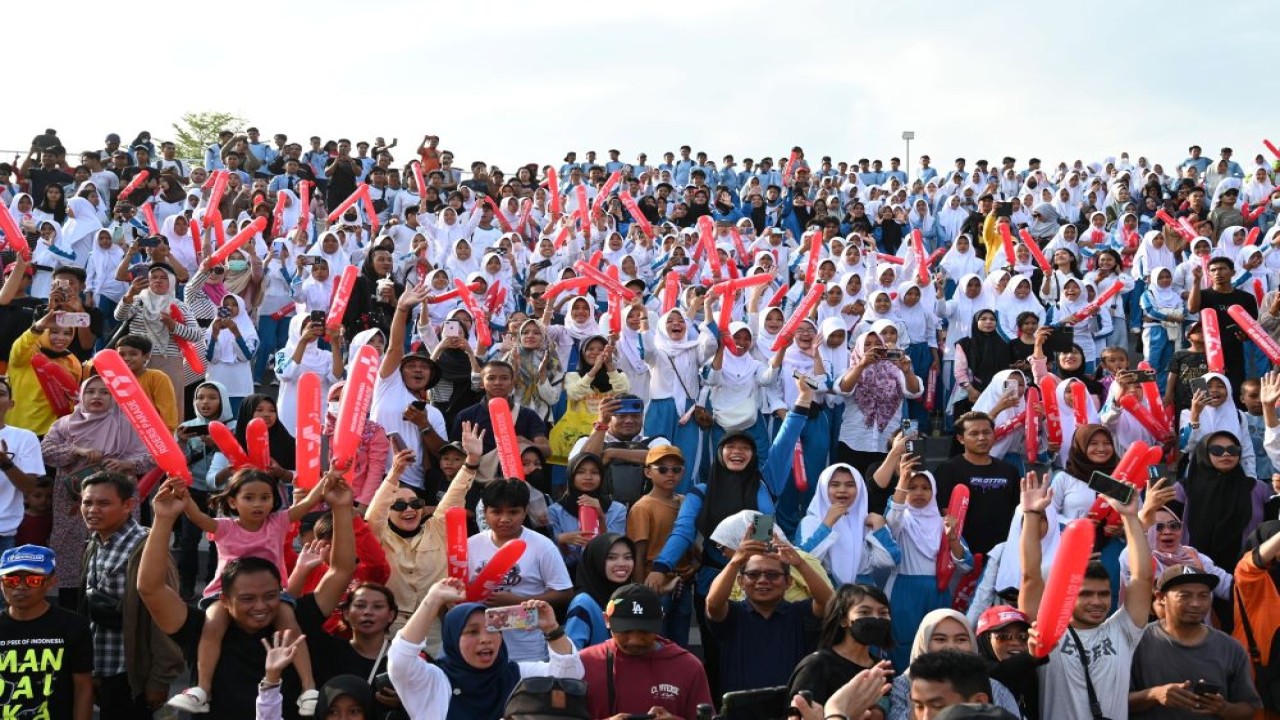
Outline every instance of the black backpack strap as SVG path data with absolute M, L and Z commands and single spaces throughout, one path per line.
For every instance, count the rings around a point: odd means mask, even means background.
M 1260 651 L 1254 636 L 1243 601 L 1242 595 L 1239 590 L 1238 586 L 1234 586 L 1233 591 L 1239 612 L 1239 618 L 1247 641 L 1249 656 L 1254 665 L 1256 671 L 1262 667 L 1263 663 L 1261 658 Z
M 614 657 L 611 649 L 606 649 L 606 667 L 607 689 L 609 712 L 611 716 L 617 714 L 616 707 L 616 698 L 614 678 Z
M 1090 712 L 1094 720 L 1105 720 L 1091 678 L 1087 656 L 1081 641 L 1074 629 L 1068 626 L 1067 630 L 1073 640 L 1085 674 L 1085 680 Z

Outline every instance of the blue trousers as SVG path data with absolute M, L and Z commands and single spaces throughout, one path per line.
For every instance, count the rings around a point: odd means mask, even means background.
M 914 373 L 918 376 L 925 391 L 920 398 L 906 401 L 908 417 L 918 421 L 921 434 L 927 434 L 932 431 L 930 416 L 924 405 L 924 398 L 927 391 L 927 384 L 930 370 L 934 358 L 933 351 L 927 343 L 913 343 L 906 348 L 906 353 L 910 357 Z
M 1146 325 L 1143 329 L 1144 356 L 1155 372 L 1156 380 L 1162 396 L 1165 391 L 1168 372 L 1173 355 L 1176 349 L 1170 340 L 1167 332 L 1163 325 L 1157 324 L 1153 325 Z
M 106 341 L 111 338 L 119 327 L 119 323 L 114 319 L 114 312 L 117 307 L 118 303 L 107 298 L 99 296 L 96 300 L 98 309 L 102 312 L 104 318 L 102 335 L 96 340 L 94 350 L 98 351 L 105 348 Z

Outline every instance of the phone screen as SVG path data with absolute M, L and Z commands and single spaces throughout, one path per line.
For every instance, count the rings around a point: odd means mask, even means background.
M 451 337 L 461 337 L 462 333 L 461 324 L 457 321 L 449 320 L 443 324 L 441 333 L 442 337 L 450 338 Z
M 1089 479 L 1088 486 L 1092 489 L 1123 504 L 1127 504 L 1132 499 L 1133 486 L 1118 480 L 1100 471 L 1095 471 Z
M 752 526 L 752 539 L 763 542 L 769 542 L 772 538 L 772 532 L 774 524 L 774 519 L 772 515 L 759 514 L 753 519 Z

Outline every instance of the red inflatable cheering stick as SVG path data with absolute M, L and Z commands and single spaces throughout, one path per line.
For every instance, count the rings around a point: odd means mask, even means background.
M 936 579 L 938 591 L 945 591 L 950 585 L 955 569 L 955 561 L 952 555 L 948 533 L 944 529 L 936 558 Z M 952 490 L 947 510 L 947 515 L 955 518 L 957 522 L 956 529 L 957 536 L 961 535 L 970 500 L 970 492 L 968 487 L 963 485 L 956 485 Z
M 1077 598 L 1083 582 L 1085 568 L 1092 552 L 1095 535 L 1095 525 L 1087 519 L 1077 519 L 1069 524 L 1062 532 L 1058 549 L 1045 587 L 1037 616 L 1039 639 L 1035 653 L 1037 657 L 1046 657 L 1055 647 L 1064 634 L 1073 614 Z
M 1060 412 L 1056 391 L 1058 381 L 1053 375 L 1047 375 L 1042 377 L 1038 384 L 1044 408 L 1046 432 L 1050 443 L 1060 447 L 1063 440 Z
M 326 330 L 332 331 L 342 325 L 347 308 L 349 304 L 354 285 L 360 269 L 354 265 L 348 265 L 343 271 L 331 299 L 331 304 L 326 319 Z
M 313 372 L 304 372 L 298 379 L 297 411 L 296 424 L 298 437 L 296 442 L 295 467 L 295 484 L 302 490 L 309 491 L 319 482 L 321 465 L 322 403 L 321 383 L 318 375 Z
M 825 292 L 825 286 L 821 284 L 813 284 L 799 304 L 795 312 L 787 321 L 777 336 L 770 352 L 776 352 L 790 343 L 795 332 L 801 322 L 807 320 L 808 316 Z
M 232 468 L 237 469 L 253 466 L 252 461 L 236 439 L 233 432 L 224 424 L 218 421 L 212 421 L 208 426 L 210 438 L 227 459 Z
M 348 365 L 347 372 L 348 380 L 343 390 L 332 443 L 332 461 L 338 468 L 349 469 L 360 451 L 360 445 L 370 409 L 376 376 L 380 362 L 378 351 L 369 344 L 360 348 Z
M 1081 380 L 1071 383 L 1070 390 L 1073 414 L 1076 426 L 1079 427 L 1089 423 L 1089 412 L 1090 402 L 1087 388 Z
M 462 279 L 455 278 L 455 288 L 459 291 L 460 297 L 466 310 L 473 319 L 473 324 L 479 344 L 486 348 L 492 345 L 492 337 L 488 320 L 488 315 L 482 312 L 474 295 Z
M 927 287 L 929 283 L 929 270 L 928 259 L 926 255 L 921 231 L 918 229 L 912 230 L 912 241 L 913 249 L 917 262 L 917 276 L 922 287 Z
M 447 549 L 448 577 L 459 579 L 466 583 L 469 578 L 467 517 L 465 508 L 459 507 L 451 507 L 445 512 Z
M 488 405 L 501 468 L 504 477 L 525 480 L 521 453 L 515 429 L 511 408 L 507 400 L 503 398 L 494 398 L 489 400 Z
M 1224 373 L 1225 367 L 1225 362 L 1220 330 L 1217 313 L 1214 309 L 1205 309 L 1200 312 L 1199 316 L 1203 332 L 1208 371 L 1214 373 Z
M 30 363 L 42 392 L 55 415 L 59 417 L 66 416 L 72 412 L 77 401 L 79 388 L 76 380 L 68 370 L 56 364 L 45 355 L 37 351 L 31 358 Z
M 1280 364 L 1280 345 L 1259 323 L 1256 319 L 1251 316 L 1245 308 L 1239 305 L 1234 305 L 1228 309 L 1228 314 L 1267 357 L 1274 363 Z
M 641 211 L 637 203 L 628 191 L 624 190 L 619 193 L 619 197 L 624 207 L 643 233 L 652 241 L 655 237 L 655 232 L 651 224 Z
M 1045 274 L 1049 274 L 1053 271 L 1050 262 L 1043 253 L 1038 243 L 1030 233 L 1028 229 L 1022 228 L 1019 233 L 1021 238 L 1036 262 Z
M 252 465 L 263 470 L 270 469 L 272 461 L 269 442 L 269 430 L 263 418 L 254 418 L 248 424 L 246 430 L 246 442 L 248 455 Z
M 258 233 L 262 232 L 266 227 L 268 220 L 264 217 L 258 217 L 250 224 L 230 239 L 220 245 L 210 258 L 208 262 L 210 267 L 223 263 L 230 255 L 251 240 Z
M 118 406 L 137 433 L 152 458 L 168 475 L 182 478 L 189 486 L 192 482 L 192 477 L 184 455 L 178 446 L 174 435 L 168 430 L 155 407 L 121 356 L 114 350 L 103 350 L 95 355 L 93 365 L 104 381 Z
M 507 575 L 520 559 L 526 548 L 525 541 L 517 539 L 508 542 L 497 551 L 485 566 L 467 586 L 467 602 L 479 602 L 488 598 L 502 583 Z
M 7 247 L 20 255 L 25 259 L 29 261 L 31 257 L 31 251 L 28 241 L 17 223 L 7 211 L 0 213 L 0 230 L 4 234 Z
M 171 334 L 171 339 L 177 347 L 193 373 L 202 374 L 206 373 L 206 365 L 195 343 L 187 339 Z M 185 324 L 185 317 L 176 303 L 171 303 L 170 308 L 170 315 L 177 324 Z
M 793 479 L 796 489 L 801 493 L 806 493 L 808 486 L 807 472 L 804 463 L 803 450 L 802 442 L 798 441 L 793 451 L 793 464 L 792 469 Z
M 1027 410 L 1024 416 L 1024 437 L 1026 445 L 1026 455 L 1030 463 L 1035 463 L 1039 456 L 1041 406 L 1039 389 L 1033 386 L 1027 389 Z

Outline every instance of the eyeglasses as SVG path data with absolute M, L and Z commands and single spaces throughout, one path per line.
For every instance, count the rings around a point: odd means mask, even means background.
M 47 579 L 46 575 L 31 574 L 29 575 L 7 575 L 0 579 L 3 583 L 4 587 L 11 588 L 18 588 L 25 584 L 29 588 L 38 588 L 42 587 Z
M 1022 642 L 1027 642 L 1029 638 L 1029 634 L 1026 632 L 1003 632 L 1003 633 L 994 633 L 994 638 L 1002 642 L 1011 642 L 1015 641 Z
M 397 500 L 390 505 L 390 510 L 397 512 L 403 512 L 408 509 L 421 509 L 427 506 L 427 502 L 420 498 L 415 498 L 409 501 L 401 500 Z
M 684 472 L 685 467 L 680 465 L 650 465 L 651 468 L 662 474 L 674 474 L 679 475 Z
M 538 293 L 530 293 L 529 298 L 533 300 L 541 299 L 545 294 L 540 292 Z
M 221 266 L 212 268 L 210 272 L 213 274 L 223 274 L 226 270 Z
M 1226 456 L 1229 457 L 1239 457 L 1243 449 L 1238 445 L 1234 445 L 1220 446 L 1216 445 L 1208 447 L 1208 452 L 1211 456 L 1218 457 Z
M 762 579 L 772 582 L 776 582 L 782 579 L 786 574 L 779 571 L 745 571 L 740 574 L 750 582 L 757 582 Z
M 1180 532 L 1183 528 L 1183 523 L 1180 521 L 1174 520 L 1176 521 L 1164 522 L 1158 522 L 1154 525 L 1158 533 L 1161 533 L 1167 530 L 1175 532 Z

